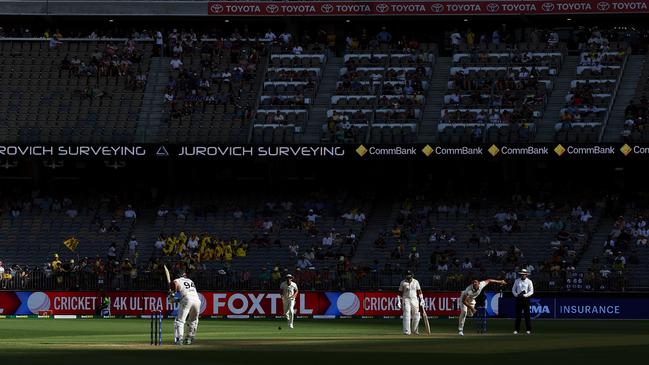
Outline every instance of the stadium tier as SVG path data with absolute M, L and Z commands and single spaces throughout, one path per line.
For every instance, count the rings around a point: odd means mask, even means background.
M 3 90 L 0 100 L 2 130 L 0 140 L 6 143 L 344 143 L 496 143 L 547 142 L 578 143 L 642 141 L 646 102 L 643 77 L 638 80 L 633 75 L 643 74 L 643 45 L 632 41 L 625 29 L 571 29 L 569 37 L 551 29 L 531 29 L 474 31 L 470 28 L 445 32 L 444 39 L 432 43 L 429 36 L 402 36 L 386 26 L 373 32 L 364 28 L 360 34 L 343 36 L 325 30 L 311 37 L 308 31 L 250 31 L 246 26 L 226 31 L 163 30 L 122 32 L 125 38 L 108 37 L 95 29 L 88 38 L 73 38 L 46 31 L 42 40 L 26 29 L 3 30 L 0 39 Z M 527 41 L 512 41 L 513 34 Z
M 404 270 L 411 270 L 426 287 L 457 290 L 472 277 L 509 277 L 522 268 L 533 271 L 538 290 L 608 290 L 639 285 L 646 273 L 641 263 L 646 259 L 646 221 L 636 212 L 627 222 L 621 216 L 611 223 L 604 200 L 570 204 L 514 196 L 512 202 L 479 200 L 474 197 L 459 201 L 438 200 L 420 195 L 402 198 L 375 200 L 370 193 L 360 196 L 314 194 L 269 200 L 261 196 L 242 197 L 193 194 L 175 196 L 153 209 L 138 210 L 106 196 L 92 203 L 77 204 L 67 197 L 61 200 L 44 197 L 14 201 L 1 217 L 2 241 L 2 260 L 10 275 L 3 282 L 3 288 L 147 288 L 159 284 L 161 264 L 186 267 L 203 287 L 229 286 L 245 289 L 270 288 L 287 271 L 299 276 L 303 287 L 317 289 L 350 288 L 383 288 L 398 285 Z
M 3 70 L 0 74 L 0 81 L 4 86 L 0 101 L 2 112 L 0 141 L 7 143 L 79 143 L 83 142 L 104 143 L 135 143 L 143 99 L 146 80 L 151 60 L 152 43 L 123 39 L 114 39 L 109 41 L 24 41 L 20 40 L 0 41 L 0 61 Z

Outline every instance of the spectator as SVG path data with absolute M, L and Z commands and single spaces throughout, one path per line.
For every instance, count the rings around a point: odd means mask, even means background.
M 117 254 L 116 244 L 114 243 L 112 243 L 109 247 L 107 253 L 107 259 L 110 263 L 111 262 L 115 261 Z M 57 257 L 58 259 L 58 255 L 54 255 Z
M 129 246 L 129 257 L 130 257 L 134 260 L 136 259 L 137 255 L 137 250 L 138 242 L 135 237 L 136 236 L 131 236 L 131 237 L 128 244 Z
M 333 245 L 333 241 L 334 235 L 335 234 L 331 233 L 326 235 L 322 238 L 322 246 L 325 248 L 331 248 Z
M 2 288 L 4 289 L 6 284 L 5 281 L 5 270 L 4 265 L 2 261 L 0 261 L 0 288 Z
M 295 55 L 301 55 L 303 52 L 303 48 L 298 44 L 297 44 L 293 47 L 292 52 Z
M 197 250 L 199 243 L 199 239 L 197 235 L 195 234 L 193 234 L 188 240 L 188 246 L 189 250 L 193 252 Z
M 307 222 L 315 224 L 317 219 L 321 217 L 312 210 L 314 209 L 310 209 L 306 217 L 307 221 Z
M 299 246 L 295 241 L 291 241 L 291 242 L 288 247 L 290 255 L 294 257 L 297 257 L 299 253 Z
M 124 212 L 124 217 L 127 219 L 136 219 L 137 215 L 134 209 L 133 209 L 131 205 L 130 206 L 129 204 Z
M 620 272 L 624 270 L 626 266 L 626 259 L 624 255 L 623 255 L 621 251 L 618 251 L 617 254 L 614 259 L 613 262 L 612 268 L 615 270 Z
M 471 261 L 467 256 L 462 264 L 462 269 L 465 270 L 471 270 L 473 269 L 473 265 Z
M 183 65 L 183 63 L 180 59 L 179 56 L 175 55 L 170 61 L 170 65 L 171 69 L 175 71 L 180 70 Z
M 460 33 L 456 28 L 451 34 L 450 37 L 451 46 L 455 52 L 459 48 L 462 41 L 462 37 Z
M 307 258 L 303 255 L 298 259 L 297 264 L 297 268 L 304 270 L 313 266 L 310 260 L 306 259 Z
M 162 57 L 164 56 L 164 40 L 163 35 L 161 31 L 156 31 L 155 38 L 156 48 L 156 52 L 155 52 L 157 56 Z
M 165 241 L 163 236 L 161 234 L 157 239 L 155 243 L 154 242 L 154 247 L 156 255 L 157 255 L 161 254 L 162 250 L 165 245 Z
M 169 212 L 169 211 L 164 204 L 160 206 L 160 207 L 157 211 L 157 216 L 162 218 L 166 218 Z
M 392 39 L 392 35 L 388 32 L 387 33 L 386 26 L 382 27 L 380 32 L 377 34 L 376 39 L 378 41 L 379 45 L 385 45 L 385 46 L 389 45 Z
M 270 27 L 266 33 L 265 32 L 264 39 L 269 41 L 271 42 L 275 42 L 277 38 L 277 37 L 274 32 L 273 34 L 272 28 L 271 30 Z

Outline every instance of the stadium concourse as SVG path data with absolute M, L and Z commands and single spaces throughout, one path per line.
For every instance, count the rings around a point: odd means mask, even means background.
M 268 23 L 267 27 L 239 21 L 215 28 L 201 22 L 160 25 L 156 20 L 147 29 L 125 20 L 123 28 L 90 26 L 79 19 L 78 28 L 63 22 L 39 30 L 19 24 L 0 29 L 0 81 L 8 87 L 0 96 L 0 141 L 4 143 L 185 143 L 493 143 L 548 142 L 577 143 L 643 141 L 648 104 L 646 96 L 645 31 L 640 27 L 599 27 L 585 22 L 560 29 L 549 26 L 492 26 L 487 23 L 452 25 L 427 34 L 416 34 L 400 26 L 399 22 L 347 24 L 342 32 L 333 25 Z

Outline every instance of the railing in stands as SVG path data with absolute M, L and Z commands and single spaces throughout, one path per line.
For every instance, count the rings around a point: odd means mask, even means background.
M 629 46 L 626 50 L 625 57 L 623 63 L 617 76 L 616 83 L 611 100 L 607 109 L 606 117 L 602 124 L 598 138 L 598 142 L 601 142 L 604 136 L 605 131 L 609 121 L 613 107 L 615 103 L 620 86 L 623 74 L 627 71 L 626 66 L 631 53 L 632 53 L 632 50 Z
M 31 272 L 25 276 L 17 275 L 13 278 L 0 280 L 0 290 L 166 290 L 166 282 L 162 272 L 129 272 L 113 271 L 99 274 L 83 269 L 76 272 L 61 272 L 57 273 L 41 271 Z M 308 290 L 391 290 L 395 291 L 404 276 L 401 272 L 367 272 L 361 273 L 350 271 L 316 271 L 306 270 L 293 272 L 301 289 Z M 580 286 L 569 286 L 564 275 L 560 274 L 539 273 L 534 275 L 535 291 L 601 292 L 606 291 L 628 292 L 633 291 L 649 291 L 649 280 L 645 278 L 629 278 L 613 272 L 608 278 L 584 279 Z M 241 272 L 235 271 L 228 273 L 221 270 L 195 271 L 190 276 L 200 290 L 276 290 L 280 281 L 271 279 L 266 280 L 256 277 L 245 278 Z M 472 276 L 452 274 L 446 276 L 423 277 L 419 279 L 425 290 L 436 291 L 462 291 Z

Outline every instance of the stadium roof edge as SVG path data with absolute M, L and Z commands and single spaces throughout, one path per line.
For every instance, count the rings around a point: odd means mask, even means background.
M 50 0 L 30 0 L 26 1 L 16 0 L 0 0 L 0 15 L 44 15 L 67 16 L 170 16 L 208 16 L 208 1 L 181 1 L 176 0 L 160 1 L 138 0 L 134 1 L 122 0 L 107 1 L 103 0 L 66 0 L 62 1 Z

